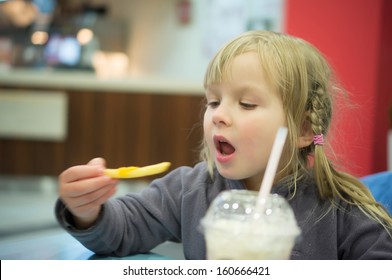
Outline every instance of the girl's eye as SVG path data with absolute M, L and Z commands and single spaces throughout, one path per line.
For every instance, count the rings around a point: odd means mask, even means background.
M 211 100 L 213 101 L 208 101 L 207 103 L 207 107 L 215 108 L 219 106 L 219 101 L 217 100 Z
M 242 102 L 240 102 L 240 106 L 244 108 L 245 109 L 249 109 L 247 110 L 253 109 L 258 105 L 249 103 Z

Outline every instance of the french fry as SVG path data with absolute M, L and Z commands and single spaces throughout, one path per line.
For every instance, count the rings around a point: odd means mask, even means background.
M 157 164 L 140 167 L 131 166 L 129 167 L 122 167 L 115 169 L 105 169 L 105 175 L 106 175 L 113 178 L 124 179 L 143 177 L 158 174 L 164 172 L 170 167 L 171 163 L 169 162 L 163 162 Z

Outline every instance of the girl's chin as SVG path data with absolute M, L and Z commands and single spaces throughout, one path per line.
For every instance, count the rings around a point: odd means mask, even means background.
M 227 169 L 229 168 L 224 168 L 218 165 L 217 164 L 217 169 L 221 176 L 222 176 L 227 179 L 234 180 L 240 180 L 244 179 L 244 176 L 240 176 L 242 175 L 238 173 L 238 171 Z

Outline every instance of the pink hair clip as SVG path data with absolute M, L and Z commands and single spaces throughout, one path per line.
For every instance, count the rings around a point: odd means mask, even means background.
M 320 135 L 314 135 L 313 138 L 314 145 L 323 145 L 324 143 L 324 141 L 323 134 L 318 134 Z

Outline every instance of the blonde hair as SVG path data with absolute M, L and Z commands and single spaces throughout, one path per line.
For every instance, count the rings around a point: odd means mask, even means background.
M 205 87 L 213 83 L 219 83 L 227 75 L 234 57 L 247 52 L 257 52 L 264 72 L 280 94 L 283 102 L 289 132 L 282 158 L 281 167 L 276 176 L 276 181 L 286 180 L 294 187 L 294 196 L 298 181 L 313 172 L 321 199 L 330 201 L 335 206 L 336 199 L 340 199 L 351 205 L 356 205 L 368 216 L 383 225 L 387 230 L 392 228 L 392 219 L 383 206 L 376 202 L 367 187 L 354 177 L 346 173 L 337 171 L 327 156 L 324 146 L 312 144 L 304 148 L 298 148 L 297 142 L 299 137 L 306 131 L 310 130 L 315 135 L 327 136 L 332 116 L 332 98 L 339 90 L 338 84 L 328 63 L 321 53 L 309 43 L 299 38 L 284 34 L 267 31 L 249 31 L 236 38 L 221 48 L 211 61 L 207 69 L 204 80 Z M 211 158 L 207 147 L 203 141 L 200 157 L 207 162 L 210 174 L 213 174 L 214 162 Z

